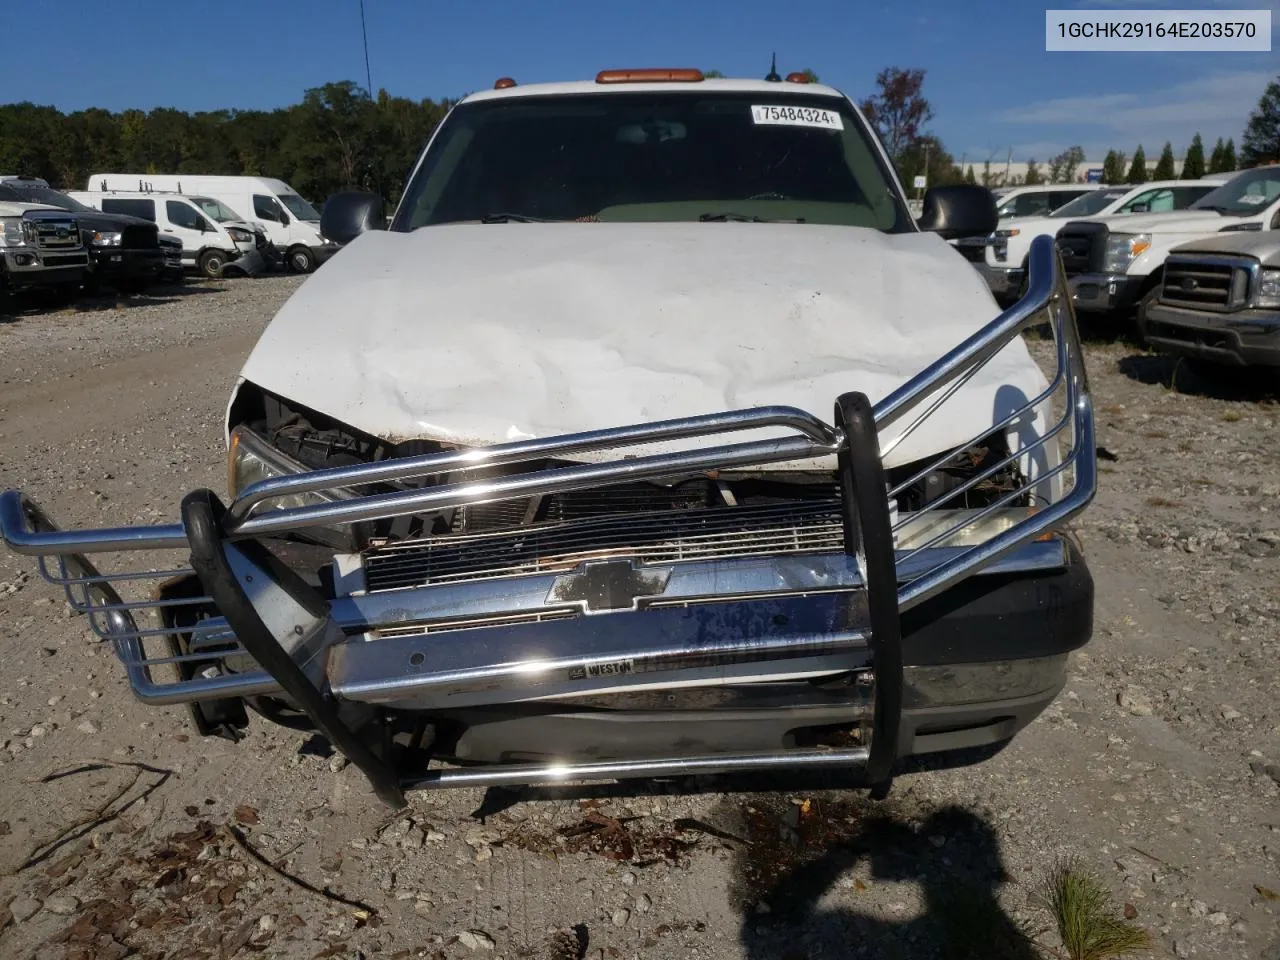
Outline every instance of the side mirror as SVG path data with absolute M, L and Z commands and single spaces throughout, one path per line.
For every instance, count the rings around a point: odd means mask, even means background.
M 278 209 L 279 222 L 283 225 L 287 225 L 290 223 L 290 219 L 287 213 L 282 209 Z
M 321 235 L 341 245 L 348 243 L 362 233 L 372 230 L 386 230 L 386 222 L 383 203 L 380 194 L 351 191 L 333 195 L 326 201 L 321 214 L 320 231 Z
M 916 223 L 921 230 L 936 233 L 948 240 L 969 237 L 987 237 L 997 228 L 998 219 L 994 197 L 987 188 L 972 184 L 953 184 L 929 189 L 924 196 L 922 214 Z

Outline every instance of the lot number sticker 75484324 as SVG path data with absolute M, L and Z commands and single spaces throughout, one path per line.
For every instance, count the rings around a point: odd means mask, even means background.
M 751 109 L 754 124 L 807 126 L 836 130 L 843 130 L 842 117 L 835 111 L 812 107 L 789 105 L 753 105 Z

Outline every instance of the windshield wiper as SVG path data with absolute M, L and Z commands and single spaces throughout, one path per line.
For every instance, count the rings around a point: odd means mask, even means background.
M 777 223 L 805 223 L 804 218 L 784 219 L 773 219 L 728 212 L 724 213 L 706 213 L 699 215 L 698 222 L 730 222 Z
M 484 224 L 497 223 L 518 222 L 523 223 L 550 222 L 544 219 L 513 213 L 495 213 L 480 218 L 479 222 Z

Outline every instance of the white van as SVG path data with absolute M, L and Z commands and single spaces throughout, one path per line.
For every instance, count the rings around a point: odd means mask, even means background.
M 90 176 L 87 191 L 127 190 L 138 191 L 156 190 L 212 197 L 254 219 L 263 230 L 274 249 L 294 271 L 305 273 L 312 271 L 339 249 L 337 244 L 327 240 L 320 234 L 318 212 L 290 186 L 281 180 L 254 176 L 225 176 L 98 173 Z
M 141 191 L 112 191 L 108 192 L 72 192 L 69 196 L 104 213 L 127 214 L 152 221 L 160 228 L 161 234 L 181 239 L 183 246 L 182 260 L 185 267 L 196 269 L 206 277 L 214 279 L 222 277 L 225 271 L 251 276 L 262 272 L 266 265 L 253 225 L 243 220 L 237 212 L 214 198 L 201 196 L 186 196 L 174 193 Z

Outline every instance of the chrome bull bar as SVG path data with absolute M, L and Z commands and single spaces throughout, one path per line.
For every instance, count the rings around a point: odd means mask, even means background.
M 207 490 L 184 499 L 183 522 L 169 525 L 74 531 L 59 531 L 35 504 L 16 492 L 0 493 L 0 535 L 15 552 L 38 557 L 43 576 L 65 588 L 69 601 L 114 648 L 137 695 L 148 703 L 174 703 L 281 694 L 305 712 L 370 778 L 383 798 L 395 803 L 403 786 L 451 786 L 760 769 L 778 765 L 865 765 L 870 781 L 886 783 L 892 767 L 901 692 L 898 615 L 970 575 L 999 569 L 1003 560 L 1041 545 L 1091 501 L 1097 483 L 1091 400 L 1072 309 L 1052 239 L 1039 238 L 1032 244 L 1028 293 L 1022 300 L 873 406 L 856 393 L 840 398 L 832 425 L 793 407 L 765 407 L 301 473 L 254 483 L 224 508 Z M 554 657 L 532 656 L 524 631 L 476 630 L 450 642 L 459 655 L 435 672 L 419 668 L 438 650 L 423 636 L 368 640 L 391 621 L 413 621 L 431 588 L 325 601 L 307 585 L 293 582 L 258 541 L 314 528 L 430 513 L 456 507 L 717 470 L 826 457 L 837 458 L 844 529 L 842 577 L 801 593 L 843 598 L 839 620 L 825 631 L 758 629 L 690 644 L 623 642 L 576 650 L 568 632 Z M 481 686 L 500 672 L 510 701 L 542 694 L 532 676 L 551 667 L 589 678 L 588 692 L 604 693 L 679 682 L 745 682 L 751 663 L 823 673 L 859 671 L 876 686 L 868 746 L 850 750 L 810 750 L 589 764 L 521 765 L 438 771 L 404 782 L 356 732 L 363 707 L 454 689 L 464 679 Z M 959 495 L 1019 458 L 1041 457 L 1043 464 L 1027 481 L 976 512 L 939 509 L 890 520 L 878 436 L 893 424 L 900 443 L 1026 329 L 1047 324 L 1055 343 L 1055 370 L 1043 392 L 975 437 L 946 451 L 889 492 L 890 497 L 991 433 L 1043 416 L 1046 425 L 1000 462 L 985 468 L 942 501 Z M 475 481 L 449 479 L 470 470 L 761 429 L 783 431 L 783 437 L 621 458 Z M 87 555 L 180 551 L 175 561 L 143 572 L 100 572 Z M 1036 506 L 977 542 L 961 533 L 999 515 L 1030 493 Z M 359 493 L 364 486 L 436 478 L 445 482 L 381 493 Z M 389 684 L 378 663 L 394 655 L 401 664 L 404 683 Z M 151 597 L 125 601 L 118 589 L 159 582 Z M 272 509 L 281 500 L 319 494 L 330 498 Z M 195 593 L 174 588 L 194 571 L 202 588 Z M 894 536 L 913 531 L 914 540 L 895 549 Z M 139 625 L 144 611 L 156 613 L 158 626 Z M 735 599 L 743 603 L 773 600 L 764 593 Z

